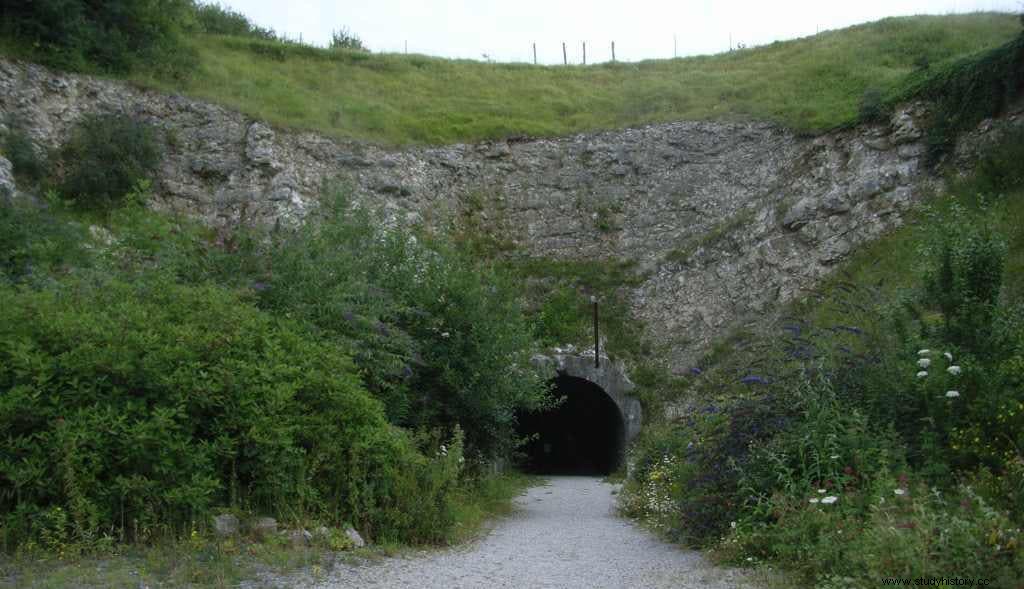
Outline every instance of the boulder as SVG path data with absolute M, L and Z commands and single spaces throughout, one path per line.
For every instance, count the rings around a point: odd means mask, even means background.
M 269 517 L 260 517 L 250 523 L 250 531 L 255 535 L 259 537 L 265 537 L 277 533 L 278 525 L 276 519 Z
M 225 537 L 237 535 L 239 531 L 240 525 L 239 519 L 234 514 L 223 514 L 213 518 L 213 527 L 216 534 L 221 537 Z
M 347 527 L 345 531 L 345 535 L 351 540 L 354 546 L 358 548 L 365 547 L 366 543 L 361 536 L 358 531 L 351 527 Z
M 295 529 L 288 532 L 288 538 L 293 547 L 302 547 L 307 546 L 313 541 L 313 534 L 304 529 Z
M 248 159 L 255 164 L 268 167 L 279 170 L 281 166 L 275 144 L 276 137 L 274 131 L 267 125 L 261 122 L 255 122 L 250 125 L 246 134 L 246 145 L 245 152 Z
M 923 137 L 923 132 L 908 109 L 902 109 L 893 114 L 891 121 L 891 127 L 892 131 L 890 137 L 891 143 L 895 145 L 917 141 Z

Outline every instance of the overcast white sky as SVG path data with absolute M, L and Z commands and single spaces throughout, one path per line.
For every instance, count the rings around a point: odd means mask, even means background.
M 616 57 L 621 61 L 673 57 L 674 45 L 679 56 L 723 52 L 731 41 L 751 46 L 898 15 L 963 13 L 979 10 L 1020 11 L 1023 0 L 780 0 L 772 1 L 712 0 L 364 0 L 360 2 L 321 0 L 219 0 L 259 24 L 315 44 L 327 44 L 332 30 L 347 26 L 373 51 L 398 52 L 423 53 L 435 56 L 482 59 L 484 54 L 497 61 L 532 61 L 531 44 L 536 41 L 540 63 L 562 63 L 561 42 L 567 42 L 570 63 L 581 62 L 581 41 L 587 41 L 588 63 L 610 60 L 610 41 L 616 41 Z

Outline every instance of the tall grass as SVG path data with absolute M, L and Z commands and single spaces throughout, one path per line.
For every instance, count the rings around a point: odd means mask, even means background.
M 134 74 L 134 82 L 211 100 L 285 127 L 317 130 L 329 135 L 396 144 L 438 144 L 522 135 L 549 136 L 683 119 L 754 119 L 774 121 L 801 131 L 818 131 L 855 120 L 865 91 L 891 93 L 909 73 L 1004 43 L 1021 29 L 1016 17 L 1007 14 L 981 13 L 967 15 L 893 18 L 805 38 L 716 55 L 667 60 L 560 67 L 487 63 L 426 57 L 333 50 L 240 37 L 198 36 L 190 42 L 200 55 L 198 70 L 184 80 L 163 79 L 142 73 Z

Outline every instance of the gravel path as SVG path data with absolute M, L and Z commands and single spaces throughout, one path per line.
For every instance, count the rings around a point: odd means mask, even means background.
M 554 477 L 546 484 L 533 488 L 515 500 L 520 508 L 515 514 L 498 522 L 494 529 L 481 540 L 462 547 L 362 565 L 338 565 L 318 587 L 333 589 L 356 587 L 385 588 L 568 588 L 685 588 L 719 589 L 753 586 L 741 572 L 712 566 L 697 552 L 685 551 L 664 543 L 614 513 L 614 486 L 591 477 Z

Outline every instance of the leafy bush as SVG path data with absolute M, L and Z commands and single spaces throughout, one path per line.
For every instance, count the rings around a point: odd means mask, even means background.
M 859 120 L 866 123 L 882 121 L 885 118 L 886 112 L 883 102 L 883 94 L 878 89 L 870 88 L 863 93 L 859 107 Z
M 984 353 L 990 338 L 990 331 L 1002 283 L 1006 252 L 1006 242 L 989 228 L 970 221 L 962 208 L 954 206 L 952 220 L 937 227 L 933 244 L 926 252 L 932 258 L 924 279 L 927 301 L 938 308 L 944 320 L 944 336 L 949 343 L 975 353 Z
M 256 25 L 243 14 L 216 3 L 200 3 L 195 6 L 195 18 L 200 31 L 207 34 L 228 35 L 246 37 L 253 37 L 266 40 L 274 40 L 276 36 L 273 30 Z
M 958 134 L 975 126 L 985 118 L 998 116 L 1019 96 L 1024 84 L 1024 34 L 1001 46 L 958 61 L 941 68 L 930 68 L 912 75 L 904 90 L 896 96 L 895 101 L 919 98 L 935 102 L 935 107 L 927 126 L 926 141 L 928 145 L 927 161 L 933 165 L 952 149 Z
M 320 216 L 309 219 L 302 230 L 281 237 L 274 247 L 272 274 L 260 298 L 263 307 L 276 313 L 288 313 L 311 322 L 323 334 L 355 342 L 355 357 L 369 386 L 385 403 L 391 420 L 408 428 L 450 428 L 457 422 L 465 432 L 467 445 L 472 451 L 494 456 L 510 449 L 516 410 L 537 407 L 546 400 L 546 390 L 528 363 L 533 338 L 511 283 L 504 276 L 441 243 L 425 245 L 403 230 L 378 230 L 365 213 L 350 212 L 344 199 L 325 202 Z
M 34 0 L 29 2 L 5 2 L 0 9 L 0 32 L 7 37 L 12 37 L 28 48 L 32 56 L 47 65 L 70 70 L 97 70 L 122 74 L 143 63 L 150 67 L 159 66 L 186 67 L 192 59 L 180 42 L 180 31 L 191 15 L 192 0 L 107 0 L 100 6 L 86 0 Z
M 971 189 L 981 194 L 996 197 L 1007 194 L 1024 186 L 1024 171 L 1020 165 L 1024 158 L 1024 127 L 1000 128 L 1002 134 L 996 142 L 985 149 L 968 180 L 960 189 Z
M 64 170 L 59 186 L 60 192 L 85 208 L 107 209 L 117 204 L 142 181 L 151 179 L 162 157 L 162 152 L 156 130 L 151 126 L 126 116 L 98 114 L 85 116 L 74 129 L 59 153 Z
M 332 31 L 332 37 L 329 45 L 330 49 L 344 49 L 361 51 L 365 52 L 367 49 L 360 38 L 345 27 L 340 28 L 342 29 Z
M 423 457 L 412 439 L 387 424 L 381 406 L 361 386 L 349 357 L 333 343 L 317 342 L 292 321 L 274 319 L 223 288 L 179 286 L 156 278 L 133 285 L 106 279 L 72 281 L 43 292 L 0 289 L 0 423 L 6 435 L 0 443 L 0 503 L 5 544 L 54 536 L 88 542 L 102 536 L 143 539 L 165 532 L 179 532 L 220 506 L 233 506 L 292 519 L 312 514 L 334 522 L 351 521 L 374 538 L 428 541 L 445 532 L 444 506 L 462 464 L 458 434 L 443 458 Z
M 72 264 L 81 267 L 89 262 L 83 246 L 87 239 L 86 232 L 82 226 L 68 223 L 61 212 L 53 206 L 48 210 L 24 202 L 0 203 L 0 282 L 16 283 L 25 282 L 42 285 L 49 281 L 52 274 L 60 272 Z
M 20 181 L 32 184 L 38 184 L 46 174 L 47 166 L 45 157 L 38 152 L 20 121 L 11 119 L 7 123 L 7 131 L 0 139 L 0 152 L 12 163 L 14 173 Z

